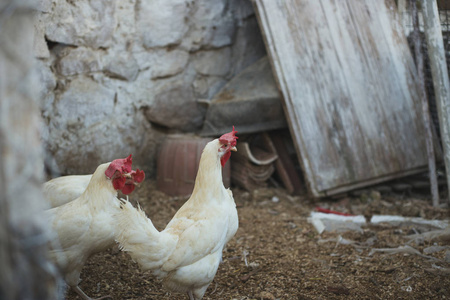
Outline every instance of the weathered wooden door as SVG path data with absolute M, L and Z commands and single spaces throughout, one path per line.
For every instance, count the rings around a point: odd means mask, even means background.
M 397 19 L 395 2 L 381 0 L 253 0 L 277 81 L 284 99 L 284 108 L 302 167 L 311 193 L 315 196 L 328 195 L 424 170 L 427 164 L 414 64 L 407 43 Z

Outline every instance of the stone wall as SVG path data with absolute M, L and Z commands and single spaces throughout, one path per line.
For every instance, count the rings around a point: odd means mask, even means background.
M 48 155 L 47 161 L 51 168 L 62 173 L 90 173 L 100 163 L 133 153 L 135 162 L 152 175 L 154 171 L 154 162 L 158 147 L 166 134 L 177 132 L 195 133 L 201 128 L 206 110 L 205 103 L 233 76 L 265 54 L 265 49 L 250 0 L 49 0 L 41 0 L 39 20 L 36 25 L 35 53 L 39 60 L 39 68 L 42 81 L 41 108 L 46 125 L 43 135 Z
M 56 287 L 57 279 L 57 271 L 53 264 L 48 261 L 47 255 L 49 238 L 47 224 L 42 211 L 49 206 L 42 196 L 41 185 L 44 179 L 41 143 L 38 129 L 40 125 L 39 110 L 36 103 L 38 90 L 37 77 L 34 71 L 34 57 L 30 50 L 33 46 L 34 32 L 33 16 L 35 12 L 32 0 L 9 0 L 0 2 L 0 191 L 0 299 L 18 300 L 23 299 L 61 299 Z

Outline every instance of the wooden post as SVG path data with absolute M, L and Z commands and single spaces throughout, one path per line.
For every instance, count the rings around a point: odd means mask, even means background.
M 397 10 L 399 15 L 399 19 L 406 37 L 407 36 L 408 36 L 410 32 L 410 27 L 409 29 L 410 21 L 410 15 L 408 12 L 408 8 L 410 7 L 409 3 L 413 0 L 397 0 Z
M 436 0 L 422 0 L 422 9 L 424 20 L 424 25 L 429 57 L 433 79 L 433 83 L 438 109 L 438 114 L 439 118 L 446 170 L 447 187 L 450 191 L 450 106 L 450 87 L 442 35 L 437 4 Z M 450 196 L 448 200 L 450 204 Z
M 416 0 L 410 1 L 412 8 L 412 14 L 414 30 L 413 33 L 414 49 L 418 74 L 418 78 L 421 102 L 422 106 L 422 113 L 425 131 L 425 138 L 428 160 L 429 175 L 431 188 L 432 199 L 432 203 L 435 208 L 439 205 L 439 195 L 436 171 L 435 154 L 433 144 L 433 136 L 432 134 L 429 107 L 424 82 L 423 59 L 421 48 L 421 38 L 420 33 L 418 12 L 416 2 Z

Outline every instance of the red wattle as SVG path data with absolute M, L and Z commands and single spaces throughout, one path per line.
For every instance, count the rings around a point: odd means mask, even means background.
M 132 171 L 131 174 L 132 177 L 135 182 L 140 183 L 144 180 L 145 176 L 145 175 L 144 171 L 137 169 L 136 171 Z
M 121 190 L 124 186 L 126 182 L 126 178 L 119 176 L 121 177 L 117 177 L 112 180 L 113 185 L 114 189 L 119 190 Z
M 135 188 L 135 185 L 133 184 L 125 184 L 123 188 L 121 190 L 122 193 L 126 195 L 127 195 L 133 192 Z
M 222 156 L 221 160 L 221 164 L 223 168 L 230 157 L 231 156 L 231 152 L 230 151 L 226 153 Z

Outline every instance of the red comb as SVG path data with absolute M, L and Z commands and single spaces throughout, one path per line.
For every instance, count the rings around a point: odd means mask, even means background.
M 238 137 L 234 135 L 238 132 L 236 131 L 235 130 L 233 125 L 233 128 L 231 132 L 224 134 L 219 138 L 219 141 L 223 144 L 229 144 L 233 147 L 236 146 Z
M 105 173 L 106 176 L 111 179 L 117 170 L 121 173 L 127 173 L 131 172 L 132 168 L 132 155 L 130 154 L 127 158 L 123 159 L 117 159 L 112 161 L 109 166 Z

